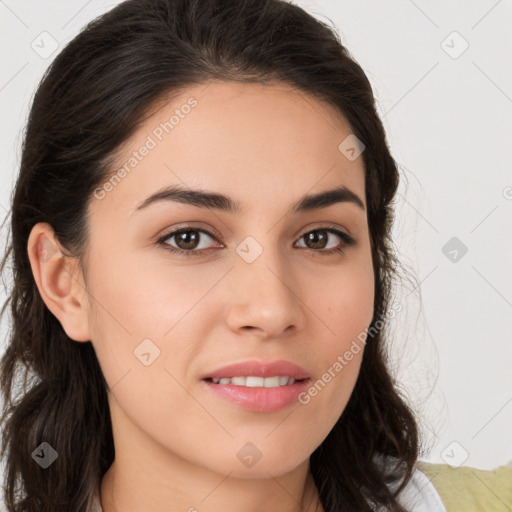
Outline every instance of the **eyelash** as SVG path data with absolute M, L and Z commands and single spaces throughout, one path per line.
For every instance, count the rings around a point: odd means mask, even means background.
M 172 253 L 187 256 L 193 256 L 200 255 L 209 249 L 191 250 L 187 250 L 179 249 L 169 245 L 166 241 L 170 238 L 178 234 L 193 231 L 201 232 L 216 240 L 216 236 L 205 230 L 199 228 L 195 228 L 191 226 L 183 226 L 159 238 L 156 242 L 157 245 L 162 246 L 166 250 Z M 328 250 L 304 248 L 306 250 L 316 253 L 323 253 L 323 255 L 331 255 L 337 253 L 344 253 L 345 249 L 350 246 L 355 244 L 355 240 L 349 235 L 333 226 L 321 227 L 306 232 L 302 234 L 299 240 L 308 234 L 318 231 L 326 231 L 339 236 L 343 241 L 342 247 Z

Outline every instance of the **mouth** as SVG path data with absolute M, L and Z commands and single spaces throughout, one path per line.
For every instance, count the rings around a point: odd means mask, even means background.
M 249 376 L 236 376 L 229 378 L 206 378 L 201 380 L 215 384 L 226 385 L 230 385 L 253 388 L 257 387 L 260 388 L 274 388 L 290 386 L 297 382 L 300 383 L 310 380 L 308 378 L 298 379 L 286 376 L 273 376 L 269 377 Z
M 299 379 L 286 376 L 272 376 L 268 377 L 250 376 L 235 376 L 229 378 L 225 377 L 219 378 L 208 377 L 201 379 L 207 392 L 223 401 L 231 404 L 238 408 L 253 412 L 266 413 L 272 413 L 297 404 L 299 395 L 307 389 L 311 381 L 310 377 Z

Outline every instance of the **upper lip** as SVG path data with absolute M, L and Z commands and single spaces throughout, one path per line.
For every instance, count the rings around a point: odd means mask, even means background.
M 309 378 L 307 371 L 300 366 L 286 360 L 268 361 L 249 360 L 238 363 L 231 364 L 204 374 L 201 379 L 213 378 L 217 379 L 224 378 L 231 378 L 237 376 L 254 376 L 261 377 L 284 376 L 292 377 L 298 380 Z

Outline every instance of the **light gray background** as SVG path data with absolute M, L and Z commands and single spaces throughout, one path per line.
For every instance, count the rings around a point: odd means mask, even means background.
M 391 150 L 403 174 L 398 196 L 397 219 L 394 236 L 403 262 L 414 272 L 420 284 L 416 289 L 397 289 L 397 297 L 405 308 L 393 322 L 394 339 L 391 346 L 394 372 L 418 414 L 424 439 L 431 452 L 422 460 L 491 469 L 512 460 L 512 285 L 511 254 L 512 186 L 511 157 L 512 125 L 512 38 L 512 3 L 508 1 L 333 0 L 293 1 L 323 21 L 335 24 L 345 45 L 367 73 L 374 89 Z M 96 0 L 0 0 L 0 117 L 1 121 L 0 214 L 3 218 L 9 209 L 9 200 L 20 159 L 21 136 L 33 93 L 45 69 L 65 43 L 75 36 L 85 23 L 119 3 Z M 48 49 L 50 38 L 40 33 L 47 31 L 58 44 L 57 52 L 45 58 L 32 49 L 32 43 Z M 9 327 L 4 318 L 1 328 L 2 343 Z M 461 244 L 468 248 L 462 256 Z

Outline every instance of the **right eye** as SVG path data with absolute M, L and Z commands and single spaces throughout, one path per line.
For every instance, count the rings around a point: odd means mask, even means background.
M 207 249 L 205 247 L 195 248 L 200 244 L 202 236 L 200 235 L 205 235 L 215 240 L 215 236 L 205 230 L 191 227 L 181 227 L 171 232 L 166 234 L 158 239 L 156 243 L 172 253 L 190 256 L 201 254 Z M 176 243 L 182 247 L 175 247 L 166 242 L 172 238 L 176 238 L 175 244 Z

